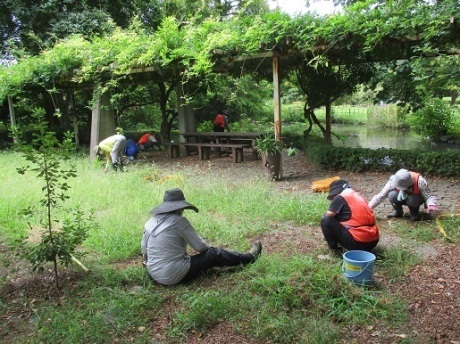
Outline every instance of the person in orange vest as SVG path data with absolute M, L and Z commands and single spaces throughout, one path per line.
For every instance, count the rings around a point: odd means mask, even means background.
M 214 132 L 224 132 L 226 129 L 229 133 L 230 131 L 230 129 L 228 123 L 228 114 L 224 109 L 223 111 L 216 115 L 216 116 L 213 123 L 214 124 L 213 129 Z
M 387 218 L 400 218 L 404 216 L 403 205 L 405 205 L 409 208 L 410 214 L 410 219 L 413 221 L 421 221 L 421 215 L 419 211 L 421 205 L 424 204 L 426 208 L 426 213 L 432 213 L 438 211 L 436 204 L 437 199 L 431 192 L 424 177 L 417 173 L 403 168 L 399 170 L 393 175 L 389 179 L 383 188 L 378 194 L 374 195 L 369 203 L 369 207 L 373 209 L 379 205 L 387 197 L 393 206 L 393 212 L 387 215 Z
M 332 201 L 327 211 L 323 216 L 321 220 L 321 229 L 330 251 L 327 255 L 321 255 L 317 258 L 324 259 L 330 259 L 334 257 L 340 257 L 343 250 L 359 250 L 370 251 L 379 243 L 379 232 L 373 211 L 368 205 L 366 199 L 359 193 L 351 188 L 346 180 L 341 179 L 331 182 L 330 189 L 327 199 Z

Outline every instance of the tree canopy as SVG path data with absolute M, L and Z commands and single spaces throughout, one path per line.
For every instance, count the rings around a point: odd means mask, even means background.
M 365 62 L 407 59 L 416 56 L 441 55 L 455 52 L 459 45 L 460 33 L 456 18 L 460 17 L 460 4 L 456 1 L 445 1 L 434 4 L 421 0 L 387 1 L 383 2 L 370 0 L 355 2 L 344 8 L 343 12 L 325 17 L 309 14 L 293 17 L 278 11 L 269 12 L 262 6 L 251 7 L 254 3 L 250 1 L 237 1 L 237 6 L 230 1 L 215 1 L 205 16 L 199 12 L 201 2 L 176 0 L 171 5 L 192 4 L 190 11 L 181 16 L 179 10 L 171 17 L 168 9 L 160 6 L 162 2 L 151 1 L 150 11 L 163 10 L 162 15 L 154 16 L 157 21 L 155 30 L 145 25 L 154 19 L 147 20 L 147 8 L 126 27 L 120 25 L 97 35 L 75 34 L 56 40 L 55 44 L 34 56 L 24 56 L 14 64 L 0 69 L 0 99 L 20 94 L 29 87 L 41 88 L 52 94 L 64 88 L 98 87 L 102 90 L 115 87 L 141 73 L 149 72 L 151 80 L 173 81 L 192 85 L 189 96 L 215 82 L 219 73 L 238 75 L 245 73 L 271 80 L 271 56 L 277 53 L 282 59 L 282 73 L 288 73 L 301 64 L 313 65 L 319 61 L 328 66 L 343 64 L 354 65 Z M 216 10 L 225 4 L 232 5 L 231 10 Z

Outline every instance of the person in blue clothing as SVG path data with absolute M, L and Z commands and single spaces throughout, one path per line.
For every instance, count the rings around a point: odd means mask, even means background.
M 139 145 L 134 141 L 130 139 L 129 138 L 126 142 L 125 147 L 124 154 L 127 158 L 127 159 L 131 161 L 132 160 L 137 159 L 137 157 L 141 150 Z

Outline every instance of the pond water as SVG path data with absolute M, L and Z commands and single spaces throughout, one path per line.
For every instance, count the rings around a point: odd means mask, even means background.
M 451 150 L 460 150 L 460 146 L 448 144 L 436 144 L 412 132 L 404 130 L 397 130 L 382 128 L 369 128 L 365 126 L 355 125 L 332 124 L 332 132 L 341 138 L 337 138 L 334 134 L 332 139 L 334 146 L 357 147 L 376 149 L 380 148 L 411 149 Z

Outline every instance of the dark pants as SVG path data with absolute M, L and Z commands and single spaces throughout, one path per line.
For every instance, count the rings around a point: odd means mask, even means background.
M 225 127 L 223 127 L 218 124 L 214 124 L 213 129 L 214 132 L 223 132 L 225 131 Z
M 348 250 L 359 250 L 370 251 L 378 244 L 378 240 L 372 242 L 366 243 L 355 241 L 353 237 L 349 232 L 347 228 L 344 226 L 332 216 L 324 216 L 321 221 L 321 227 L 324 237 L 328 244 L 329 248 L 335 250 L 339 249 L 339 245 L 344 248 Z
M 399 193 L 400 192 L 392 190 L 388 194 L 389 201 L 392 203 L 393 208 L 397 211 L 402 213 L 403 210 L 402 207 L 404 205 L 408 206 L 409 209 L 411 214 L 418 214 L 420 206 L 424 203 L 424 199 L 421 195 L 417 195 L 411 194 L 404 200 L 403 201 L 399 201 L 398 202 L 397 197 Z
M 231 266 L 246 265 L 254 261 L 254 256 L 249 253 L 241 253 L 230 251 L 214 247 L 208 248 L 208 250 L 196 255 L 191 256 L 191 264 L 190 269 L 185 277 L 183 278 L 181 282 L 185 282 L 198 277 L 205 271 L 213 267 L 224 267 Z

